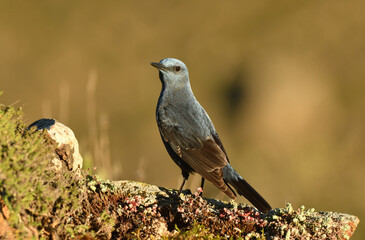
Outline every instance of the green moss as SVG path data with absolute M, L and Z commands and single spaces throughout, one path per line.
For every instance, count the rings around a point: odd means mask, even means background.
M 20 239 L 32 237 L 43 239 L 49 239 L 56 236 L 61 239 L 71 239 L 79 237 L 84 237 L 102 239 L 109 239 L 115 229 L 117 219 L 119 227 L 126 216 L 122 215 L 118 221 L 119 215 L 113 214 L 125 200 L 127 196 L 114 192 L 116 187 L 109 181 L 103 181 L 97 176 L 91 176 L 82 170 L 80 175 L 70 171 L 55 172 L 50 163 L 55 156 L 54 152 L 55 144 L 44 131 L 28 130 L 22 119 L 22 110 L 3 106 L 0 111 L 0 203 L 3 202 L 9 210 L 9 216 L 6 220 L 13 230 L 16 237 Z
M 57 229 L 66 229 L 68 224 L 66 219 L 79 208 L 80 197 L 82 181 L 78 180 L 72 174 L 62 173 L 56 173 L 50 169 L 50 161 L 54 157 L 53 153 L 52 142 L 43 131 L 28 130 L 22 119 L 22 110 L 11 107 L 0 107 L 0 191 L 1 201 L 3 201 L 9 210 L 11 216 L 7 220 L 8 224 L 15 229 L 15 235 L 20 238 L 31 235 L 36 235 L 39 237 L 46 237 L 53 231 L 57 232 L 57 235 L 63 235 L 62 231 Z
M 100 191 L 104 193 L 109 192 L 113 192 L 115 191 L 115 187 L 109 180 L 103 181 L 100 176 L 94 175 L 95 176 L 87 175 L 86 178 L 86 182 L 88 189 L 94 192 L 99 191 Z
M 21 235 L 25 234 L 23 230 L 25 225 L 30 225 L 37 228 L 40 224 L 35 219 L 37 215 L 41 215 L 48 211 L 47 203 L 51 198 L 44 190 L 43 184 L 39 179 L 46 175 L 49 178 L 52 173 L 48 171 L 44 172 L 52 153 L 50 146 L 42 132 L 37 132 L 30 135 L 21 119 L 22 114 L 20 109 L 15 109 L 11 107 L 2 107 L 0 110 L 0 190 L 1 198 L 9 209 L 11 213 L 8 223 L 13 227 L 19 230 L 17 234 Z

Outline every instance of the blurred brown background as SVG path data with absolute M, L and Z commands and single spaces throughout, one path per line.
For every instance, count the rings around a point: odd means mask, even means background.
M 233 166 L 275 207 L 284 207 L 288 201 L 296 208 L 302 205 L 320 210 L 339 211 L 365 217 L 364 163 L 365 143 L 365 1 L 250 1 L 246 0 L 215 4 L 210 1 L 113 1 L 103 4 L 97 1 L 44 1 L 30 2 L 0 1 L 0 91 L 4 92 L 0 99 L 1 104 L 23 106 L 27 124 L 42 117 L 55 118 L 73 129 L 80 143 L 82 153 L 90 168 L 97 166 L 97 172 L 107 179 L 133 179 L 176 189 L 182 179 L 180 171 L 167 154 L 160 139 L 155 120 L 155 108 L 161 87 L 157 71 L 148 64 L 166 57 L 177 58 L 185 62 L 189 68 L 192 87 L 197 98 L 210 115 L 230 157 Z M 206 184 L 205 196 L 228 199 L 210 184 Z M 200 177 L 191 177 L 187 186 L 193 190 L 199 185 Z M 359 239 L 364 232 L 360 226 L 353 239 Z

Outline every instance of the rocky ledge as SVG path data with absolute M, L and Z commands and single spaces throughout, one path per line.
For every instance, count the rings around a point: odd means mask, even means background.
M 350 239 L 360 221 L 356 216 L 332 212 L 316 212 L 313 208 L 307 209 L 303 206 L 295 210 L 289 203 L 285 208 L 272 209 L 268 214 L 262 214 L 252 206 L 235 202 L 226 202 L 214 199 L 202 198 L 200 188 L 193 194 L 187 191 L 180 194 L 175 190 L 132 181 L 103 181 L 97 176 L 80 169 L 82 165 L 82 158 L 78 151 L 78 143 L 71 129 L 52 119 L 42 119 L 33 123 L 29 128 L 24 127 L 15 110 L 8 108 L 0 111 L 0 122 L 10 123 L 0 128 L 0 138 L 2 149 L 0 169 L 1 191 L 0 204 L 0 239 L 120 239 L 193 239 L 197 238 L 212 239 L 240 238 L 245 239 Z

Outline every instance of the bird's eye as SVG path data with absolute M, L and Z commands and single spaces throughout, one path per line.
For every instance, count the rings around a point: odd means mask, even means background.
M 176 66 L 175 68 L 175 72 L 176 70 L 177 72 L 181 70 L 181 67 L 180 66 Z

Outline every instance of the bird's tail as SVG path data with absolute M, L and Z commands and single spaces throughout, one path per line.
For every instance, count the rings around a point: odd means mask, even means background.
M 263 197 L 249 184 L 234 170 L 230 164 L 227 164 L 223 169 L 223 177 L 226 183 L 230 185 L 235 188 L 238 194 L 243 196 L 251 202 L 255 207 L 261 211 L 261 212 L 266 213 L 272 209 L 271 207 Z

